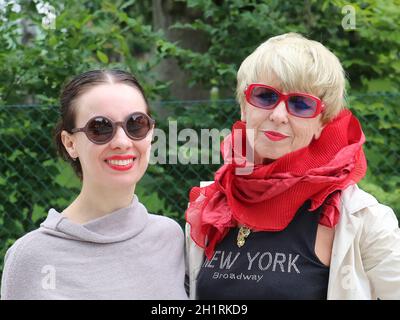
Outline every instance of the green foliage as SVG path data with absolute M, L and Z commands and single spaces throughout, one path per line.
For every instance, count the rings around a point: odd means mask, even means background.
M 190 71 L 193 82 L 200 82 L 210 88 L 217 85 L 221 88 L 231 88 L 235 82 L 236 71 L 242 60 L 254 50 L 257 46 L 270 37 L 289 32 L 297 32 L 315 40 L 320 41 L 334 52 L 340 59 L 351 81 L 350 85 L 354 89 L 365 91 L 368 86 L 368 81 L 376 79 L 387 79 L 387 90 L 400 89 L 400 65 L 399 60 L 400 34 L 398 30 L 398 21 L 400 21 L 400 0 L 381 1 L 373 0 L 351 2 L 355 12 L 356 29 L 352 30 L 343 30 L 342 21 L 346 14 L 341 11 L 349 2 L 340 0 L 330 1 L 309 0 L 277 1 L 247 1 L 243 0 L 229 1 L 185 0 L 187 6 L 201 13 L 200 17 L 191 23 L 175 23 L 174 28 L 195 30 L 203 34 L 209 40 L 207 52 L 198 53 L 181 48 L 179 44 L 174 44 L 163 41 L 157 43 L 160 52 L 166 57 L 175 57 L 181 62 L 181 66 Z
M 213 180 L 214 172 L 222 165 L 222 159 L 220 156 L 219 147 L 223 137 L 223 129 L 230 130 L 233 122 L 240 118 L 239 108 L 233 100 L 218 100 L 214 101 L 194 102 L 164 102 L 161 106 L 163 110 L 170 111 L 170 116 L 163 121 L 159 121 L 158 128 L 163 130 L 167 135 L 170 134 L 169 121 L 177 121 L 177 132 L 180 133 L 182 129 L 189 128 L 195 130 L 199 138 L 203 130 L 214 129 L 222 135 L 216 135 L 214 144 L 211 138 L 209 140 L 209 149 L 205 150 L 201 150 L 200 139 L 197 146 L 191 146 L 189 153 L 185 146 L 188 141 L 178 137 L 177 150 L 174 150 L 167 137 L 167 160 L 170 160 L 173 156 L 177 156 L 182 159 L 186 153 L 187 155 L 186 159 L 190 158 L 197 159 L 198 164 L 192 163 L 188 165 L 183 164 L 179 161 L 175 164 L 168 163 L 160 165 L 153 165 L 149 167 L 147 174 L 150 178 L 145 183 L 150 190 L 156 190 L 160 197 L 166 199 L 172 210 L 178 213 L 177 219 L 182 225 L 184 222 L 184 213 L 187 207 L 190 189 L 194 186 L 199 186 L 200 181 L 204 181 Z M 204 152 L 208 152 L 208 163 L 202 164 L 201 157 Z M 212 163 L 212 157 L 213 151 L 217 156 L 217 164 Z
M 51 146 L 51 138 L 50 134 L 57 118 L 57 113 L 49 107 L 40 108 L 28 107 L 20 108 L 3 106 L 0 115 L 0 135 L 2 139 L 2 146 L 0 156 L 1 187 L 0 198 L 0 242 L 9 244 L 25 233 L 35 228 L 45 215 L 43 210 L 56 205 L 60 198 L 66 198 L 67 195 L 54 178 L 59 173 L 55 153 Z M 55 193 L 58 188 L 59 192 Z
M 8 16 L 9 21 L 0 26 L 0 103 L 5 104 L 39 103 L 56 104 L 62 84 L 71 77 L 89 69 L 100 68 L 119 68 L 130 71 L 137 76 L 140 81 L 146 84 L 145 88 L 148 93 L 152 95 L 166 87 L 164 84 L 157 82 L 149 71 L 159 62 L 156 57 L 146 55 L 159 35 L 151 30 L 151 26 L 144 23 L 141 14 L 135 14 L 135 1 L 109 0 L 102 1 L 76 0 L 71 0 L 62 5 L 54 0 L 49 2 L 57 9 L 56 29 L 44 29 L 41 23 L 41 16 L 37 13 L 33 1 L 23 4 L 20 14 L 13 13 Z
M 367 157 L 369 168 L 366 178 L 360 182 L 360 186 L 372 194 L 383 203 L 387 204 L 393 208 L 399 217 L 400 215 L 400 178 L 398 166 L 400 159 L 400 147 L 398 142 L 398 138 L 400 134 L 400 125 L 397 120 L 400 116 L 400 111 L 397 107 L 399 94 L 388 94 L 371 93 L 369 94 L 357 95 L 349 97 L 349 105 L 361 122 L 366 137 L 365 150 Z

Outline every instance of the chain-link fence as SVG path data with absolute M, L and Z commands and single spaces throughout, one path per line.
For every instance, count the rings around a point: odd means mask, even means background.
M 58 117 L 58 108 L 53 106 L 26 105 L 28 106 L 0 106 L 0 134 L 1 138 L 0 167 L 0 223 L 1 261 L 6 250 L 18 237 L 37 227 L 47 214 L 49 208 L 64 209 L 80 191 L 79 181 L 67 164 L 57 158 L 52 140 L 53 129 Z M 209 141 L 209 150 L 188 147 L 187 140 L 189 136 L 182 130 L 186 128 L 194 129 L 199 138 L 205 129 L 214 129 L 218 135 L 224 129 L 230 129 L 232 124 L 240 117 L 239 107 L 234 100 L 216 100 L 212 101 L 172 101 L 159 103 L 152 105 L 152 115 L 157 121 L 157 128 L 164 131 L 167 144 L 166 163 L 151 164 L 136 190 L 141 201 L 153 212 L 170 216 L 182 223 L 190 188 L 203 180 L 211 180 L 215 171 L 221 164 L 212 163 L 213 152 L 219 154 L 219 141 L 223 138 L 217 135 L 217 143 Z M 398 122 L 400 110 L 395 107 L 400 94 L 385 94 L 360 95 L 349 97 L 349 105 L 362 124 L 367 140 L 365 147 L 369 167 L 367 175 L 360 186 L 372 193 L 381 201 L 394 208 L 399 214 L 400 186 L 399 169 L 400 147 L 398 141 L 400 126 Z M 176 126 L 178 133 L 184 132 L 181 136 L 171 137 L 171 126 Z M 171 158 L 177 157 L 178 162 L 174 164 L 169 163 Z M 181 163 L 191 158 L 191 164 Z M 159 154 L 152 153 L 160 159 Z M 208 156 L 209 162 L 204 163 Z M 177 146 L 172 146 L 175 140 Z

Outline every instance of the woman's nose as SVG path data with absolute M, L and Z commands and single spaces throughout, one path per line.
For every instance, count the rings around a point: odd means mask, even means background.
M 284 101 L 281 101 L 271 112 L 269 116 L 269 119 L 274 122 L 279 123 L 287 123 L 288 121 L 288 114 L 285 103 Z
M 112 140 L 111 141 L 111 146 L 112 148 L 116 148 L 125 149 L 131 147 L 132 143 L 132 139 L 129 138 L 122 127 L 121 125 L 117 126 L 116 132 Z

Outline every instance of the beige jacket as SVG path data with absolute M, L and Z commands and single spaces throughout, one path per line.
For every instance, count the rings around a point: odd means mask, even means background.
M 400 299 L 400 231 L 397 219 L 392 209 L 379 203 L 373 196 L 363 191 L 354 185 L 343 191 L 341 201 L 341 214 L 339 222 L 335 228 L 335 233 L 330 268 L 327 299 Z M 196 279 L 204 258 L 203 250 L 190 239 L 190 226 L 186 224 L 186 265 L 189 282 L 189 291 L 191 300 L 196 298 Z

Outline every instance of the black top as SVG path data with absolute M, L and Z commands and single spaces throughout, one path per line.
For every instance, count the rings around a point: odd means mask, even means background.
M 227 235 L 217 246 L 212 261 L 205 260 L 198 275 L 197 292 L 199 299 L 326 299 L 329 274 L 329 267 L 324 265 L 315 254 L 315 244 L 318 224 L 320 216 L 320 209 L 315 212 L 309 212 L 310 201 L 307 201 L 298 211 L 290 223 L 284 230 L 277 232 L 251 232 L 244 245 L 240 249 L 237 245 L 238 228 L 232 228 Z

